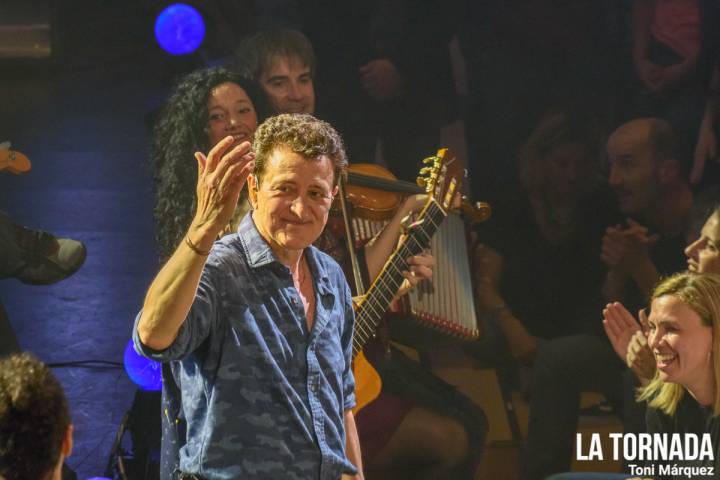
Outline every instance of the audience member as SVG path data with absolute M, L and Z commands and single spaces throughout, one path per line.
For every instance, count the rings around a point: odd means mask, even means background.
M 720 376 L 720 363 L 715 356 L 720 330 L 720 276 L 716 274 L 685 272 L 666 278 L 655 287 L 651 300 L 651 313 L 648 322 L 650 335 L 649 340 L 658 370 L 652 381 L 640 392 L 639 401 L 648 402 L 647 415 L 647 434 L 665 436 L 669 439 L 678 434 L 683 443 L 687 434 L 698 436 L 698 448 L 706 435 L 710 437 L 712 458 L 682 449 L 682 458 L 662 458 L 662 454 L 651 453 L 649 458 L 633 463 L 650 467 L 654 473 L 651 478 L 644 475 L 640 477 L 624 473 L 566 473 L 553 475 L 546 480 L 664 480 L 698 478 L 704 474 L 684 473 L 685 469 L 699 468 L 715 471 L 720 467 L 720 443 L 720 424 L 717 419 L 720 412 L 720 395 L 718 384 Z M 663 473 L 662 467 L 676 469 L 677 473 Z
M 599 238 L 608 220 L 607 215 L 597 214 L 602 210 L 599 170 L 599 132 L 592 120 L 576 113 L 556 110 L 547 112 L 520 151 L 521 191 L 510 190 L 504 200 L 493 205 L 493 221 L 481 227 L 479 235 L 483 243 L 476 248 L 477 302 L 489 328 L 498 327 L 506 339 L 511 356 L 530 364 L 536 352 L 538 338 L 549 339 L 571 334 L 592 331 L 590 311 L 601 304 L 600 289 L 603 278 L 602 264 L 596 254 L 600 246 Z
M 647 432 L 651 434 L 694 434 L 701 438 L 703 434 L 710 434 L 714 458 L 697 460 L 685 459 L 674 463 L 680 466 L 704 466 L 720 469 L 720 390 L 720 360 L 717 353 L 720 346 L 720 274 L 687 272 L 675 275 L 661 282 L 655 289 L 652 296 L 648 341 L 657 362 L 657 374 L 639 397 L 640 401 L 648 400 L 647 419 Z
M 649 325 L 644 310 L 640 310 L 639 316 L 640 324 L 635 320 L 630 312 L 618 301 L 607 306 L 603 313 L 605 330 L 617 354 L 635 373 L 642 380 L 646 382 L 653 378 L 655 371 L 655 364 L 651 349 L 647 339 Z M 685 254 L 687 258 L 687 270 L 691 272 L 720 274 L 720 207 L 717 207 L 707 219 L 698 238 L 685 248 Z
M 645 118 L 631 121 L 621 126 L 612 133 L 606 145 L 610 166 L 609 184 L 614 190 L 621 212 L 629 218 L 627 226 L 616 225 L 608 228 L 602 242 L 601 257 L 608 267 L 604 290 L 607 301 L 623 301 L 634 310 L 645 304 L 652 288 L 661 275 L 669 275 L 683 268 L 682 246 L 686 244 L 686 231 L 689 227 L 692 193 L 679 162 L 674 155 L 674 134 L 668 123 L 662 120 Z M 539 347 L 533 372 L 527 452 L 527 475 L 529 479 L 541 479 L 549 474 L 568 470 L 578 415 L 580 392 L 585 391 L 598 391 L 611 401 L 618 402 L 622 396 L 622 366 L 612 347 L 602 335 L 573 335 L 552 340 Z M 634 414 L 625 410 L 626 431 L 636 431 L 641 427 L 630 422 Z M 632 402 L 624 402 L 623 406 L 632 407 Z
M 24 353 L 0 359 L 0 478 L 7 480 L 60 480 L 64 460 L 71 455 L 73 443 L 73 429 L 67 402 L 62 387 L 49 368 L 30 354 Z
M 549 0 L 468 0 L 463 2 L 459 22 L 459 42 L 467 67 L 467 99 L 463 106 L 467 131 L 469 179 L 475 197 L 493 203 L 502 198 L 509 184 L 514 187 L 520 183 L 515 157 L 518 151 L 549 107 L 581 99 L 604 125 L 611 115 L 620 80 L 621 1 L 602 2 L 583 0 L 564 2 Z
M 717 22 L 720 18 L 717 3 L 711 0 L 634 0 L 632 14 L 632 58 L 640 88 L 636 95 L 634 105 L 628 113 L 631 117 L 646 116 L 663 118 L 671 124 L 677 134 L 680 157 L 690 165 L 703 114 L 705 86 L 708 82 L 712 65 L 718 54 L 718 43 Z M 694 179 L 699 175 L 696 169 Z

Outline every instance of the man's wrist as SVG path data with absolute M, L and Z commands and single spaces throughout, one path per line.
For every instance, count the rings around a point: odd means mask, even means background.
M 217 237 L 219 232 L 205 224 L 194 221 L 191 224 L 185 237 L 185 242 L 193 251 L 209 251 Z

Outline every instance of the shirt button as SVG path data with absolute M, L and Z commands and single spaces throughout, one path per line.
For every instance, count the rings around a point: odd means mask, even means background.
M 291 304 L 293 305 L 297 305 L 297 299 L 294 297 L 292 297 L 291 300 Z

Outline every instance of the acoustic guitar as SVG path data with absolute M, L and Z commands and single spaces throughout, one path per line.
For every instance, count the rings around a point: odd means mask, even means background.
M 31 168 L 31 164 L 27 156 L 17 151 L 11 150 L 9 143 L 5 142 L 0 145 L 0 171 L 4 171 L 6 170 L 14 174 L 22 174 L 28 172 Z
M 430 240 L 447 215 L 448 211 L 456 205 L 456 199 L 460 194 L 461 181 L 465 176 L 465 170 L 448 149 L 440 149 L 436 156 L 427 158 L 423 161 L 427 166 L 421 169 L 418 184 L 424 187 L 429 198 L 420 213 L 411 224 L 405 226 L 405 233 L 396 249 L 385 264 L 380 273 L 356 306 L 355 327 L 353 341 L 353 370 L 356 386 L 356 406 L 353 410 L 355 414 L 379 396 L 382 386 L 380 376 L 363 354 L 363 349 L 368 340 L 374 336 L 381 320 L 399 289 L 404 279 L 402 272 L 408 270 L 406 259 L 421 252 L 430 245 Z

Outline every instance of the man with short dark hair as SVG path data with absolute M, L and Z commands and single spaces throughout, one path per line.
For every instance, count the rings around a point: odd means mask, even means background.
M 273 478 L 338 480 L 345 473 L 363 472 L 352 409 L 355 404 L 354 381 L 351 369 L 353 314 L 350 292 L 340 267 L 330 257 L 311 246 L 325 226 L 339 177 L 347 164 L 342 141 L 331 126 L 308 115 L 280 115 L 269 119 L 256 130 L 252 153 L 248 141 L 231 149 L 233 137 L 225 138 L 206 155 L 198 153 L 197 211 L 185 238 L 152 283 L 134 329 L 135 347 L 144 355 L 163 362 L 175 362 L 180 380 L 182 409 L 187 423 L 186 443 L 180 447 L 179 478 L 225 479 L 230 478 L 259 479 Z M 249 172 L 248 188 L 253 211 L 243 219 L 237 232 L 213 243 L 230 218 Z
M 73 443 L 72 434 L 73 430 L 67 403 L 62 387 L 48 367 L 27 352 L 10 356 L 0 361 L 0 478 L 7 480 L 60 480 L 63 462 L 71 454 Z

